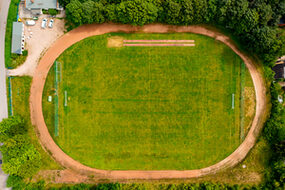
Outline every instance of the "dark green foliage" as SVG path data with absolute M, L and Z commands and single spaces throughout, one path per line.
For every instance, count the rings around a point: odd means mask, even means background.
M 271 101 L 272 105 L 271 112 L 270 116 L 265 125 L 264 131 L 264 135 L 270 144 L 273 151 L 273 154 L 270 160 L 271 170 L 272 170 L 266 177 L 266 182 L 263 187 L 263 189 L 278 189 L 283 190 L 285 187 L 285 124 L 285 108 L 278 100 L 278 96 L 282 93 L 279 83 L 273 82 L 270 89 L 271 95 Z
M 59 12 L 55 9 L 48 9 L 48 14 L 49 14 L 53 16 L 57 15 L 58 13 Z
M 25 183 L 23 179 L 23 178 L 17 176 L 11 175 L 8 178 L 7 183 L 7 187 L 13 187 L 13 190 L 42 190 L 46 189 L 45 183 L 44 181 L 40 181 L 36 183 Z
M 38 171 L 41 165 L 41 158 L 39 153 L 31 143 L 29 139 L 28 139 L 26 126 L 22 118 L 18 116 L 14 116 L 4 119 L 0 124 L 0 132 L 1 136 L 0 140 L 3 144 L 0 149 L 3 155 L 3 161 L 2 168 L 4 172 L 8 174 L 25 178 L 26 177 L 30 177 Z
M 143 25 L 149 23 L 151 23 L 155 21 L 158 15 L 158 13 L 157 15 L 158 9 L 154 4 L 144 0 L 135 0 L 131 1 L 126 1 L 119 4 L 116 8 L 117 16 L 117 20 L 122 23 L 129 23 L 135 25 Z
M 84 19 L 82 18 L 83 12 L 83 7 L 79 0 L 72 0 L 66 7 L 66 16 L 67 20 L 74 24 L 74 25 L 78 26 L 82 24 L 83 24 Z
M 11 138 L 16 135 L 20 134 L 24 134 L 26 132 L 26 128 L 24 122 L 22 118 L 18 116 L 13 116 L 3 120 L 0 124 L 0 142 L 3 142 L 10 138 Z
M 285 126 L 284 128 L 285 120 L 285 110 L 283 105 L 278 102 L 278 96 L 280 93 L 280 87 L 278 83 L 273 83 L 271 87 L 272 107 L 270 117 L 266 123 L 265 126 L 264 130 L 266 139 L 272 144 L 280 143 L 281 141 L 285 140 Z
M 26 50 L 25 49 L 22 53 L 22 56 L 27 56 L 28 55 L 28 51 Z
M 135 25 L 141 25 L 156 22 L 178 25 L 187 25 L 205 23 L 209 23 L 221 25 L 225 27 L 235 34 L 239 39 L 251 52 L 255 53 L 269 65 L 276 60 L 277 57 L 285 53 L 283 45 L 285 40 L 281 39 L 276 27 L 282 15 L 285 15 L 285 0 L 279 0 L 270 1 L 264 0 L 210 0 L 61 0 L 60 3 L 66 7 L 67 20 L 71 23 L 70 25 L 77 26 L 88 23 L 101 23 L 109 21 Z
M 7 187 L 18 187 L 22 185 L 23 181 L 22 180 L 24 179 L 18 176 L 10 175 L 7 180 Z
M 38 171 L 41 165 L 41 159 L 40 155 L 33 145 L 29 143 L 29 141 L 26 136 L 22 135 L 18 135 L 12 138 L 11 138 L 6 141 L 4 141 L 4 144 L 0 149 L 4 156 L 3 159 L 3 163 L 2 168 L 4 172 L 12 175 L 16 175 L 22 177 L 30 177 Z

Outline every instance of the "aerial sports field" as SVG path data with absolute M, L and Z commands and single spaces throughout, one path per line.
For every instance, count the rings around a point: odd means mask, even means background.
M 43 111 L 45 120 L 50 133 L 63 151 L 74 159 L 85 165 L 98 169 L 117 170 L 185 170 L 198 169 L 212 165 L 230 155 L 242 143 L 241 130 L 251 122 L 252 116 L 248 121 L 244 121 L 244 98 L 240 98 L 245 87 L 253 89 L 252 79 L 241 58 L 237 55 L 226 45 L 210 37 L 188 33 L 156 34 L 134 34 L 110 33 L 85 39 L 67 49 L 57 60 L 48 75 L 43 96 Z M 50 95 L 52 101 L 48 101 Z
M 266 100 L 267 102 L 265 83 L 263 79 L 263 75 L 258 65 L 243 52 L 226 36 L 219 32 L 200 26 L 182 26 L 184 27 L 157 24 L 147 25 L 142 27 L 126 25 L 108 24 L 102 24 L 98 25 L 95 24 L 91 25 L 85 25 L 77 28 L 65 34 L 52 45 L 41 59 L 34 75 L 31 88 L 30 102 L 31 118 L 32 123 L 36 128 L 39 139 L 42 145 L 51 156 L 61 165 L 65 168 L 71 169 L 79 174 L 88 176 L 92 175 L 99 179 L 122 179 L 120 180 L 130 179 L 182 179 L 203 176 L 209 174 L 213 174 L 224 169 L 235 166 L 243 160 L 255 144 L 256 140 L 260 133 L 265 120 L 266 112 Z M 191 141 L 194 142 L 192 138 L 182 138 L 185 136 L 190 134 L 177 130 L 172 133 L 170 126 L 165 125 L 164 130 L 161 130 L 156 133 L 151 126 L 160 127 L 158 121 L 160 120 L 151 121 L 152 116 L 144 120 L 138 117 L 137 122 L 135 121 L 131 122 L 132 117 L 125 117 L 123 120 L 117 119 L 115 123 L 109 122 L 116 118 L 120 117 L 117 112 L 113 111 L 117 108 L 121 108 L 127 116 L 133 113 L 124 110 L 132 108 L 126 104 L 120 106 L 116 105 L 118 101 L 114 101 L 110 98 L 108 101 L 104 101 L 98 97 L 94 96 L 95 89 L 93 82 L 92 87 L 86 87 L 87 81 L 91 76 L 91 80 L 96 81 L 94 78 L 95 75 L 88 69 L 83 72 L 78 70 L 78 73 L 83 73 L 76 79 L 72 78 L 72 75 L 76 75 L 76 73 L 70 73 L 70 82 L 67 86 L 63 86 L 69 82 L 65 79 L 68 73 L 65 69 L 66 65 L 63 58 L 67 52 L 75 50 L 72 55 L 69 56 L 75 56 L 73 60 L 68 57 L 69 63 L 74 66 L 74 62 L 80 59 L 82 60 L 78 64 L 84 64 L 84 59 L 92 60 L 95 50 L 87 56 L 83 54 L 81 55 L 76 55 L 76 52 L 81 50 L 80 46 L 83 44 L 88 46 L 88 43 L 84 44 L 84 38 L 87 42 L 93 40 L 92 38 L 86 39 L 86 38 L 95 36 L 100 37 L 95 41 L 99 42 L 101 37 L 103 46 L 99 48 L 113 49 L 112 55 L 116 55 L 113 53 L 122 51 L 126 48 L 134 47 L 133 51 L 139 51 L 135 48 L 157 47 L 172 48 L 195 48 L 199 45 L 198 43 L 199 37 L 203 38 L 205 37 L 199 36 L 195 39 L 193 38 L 196 36 L 189 33 L 201 34 L 213 38 L 215 43 L 219 43 L 222 42 L 222 46 L 226 45 L 238 55 L 231 54 L 238 59 L 236 59 L 240 69 L 240 78 L 234 82 L 239 84 L 241 90 L 237 90 L 239 85 L 236 86 L 237 93 L 233 93 L 228 89 L 231 89 L 233 83 L 228 82 L 224 79 L 225 83 L 229 84 L 228 88 L 224 89 L 219 86 L 221 90 L 226 92 L 228 99 L 227 98 L 228 105 L 221 101 L 219 101 L 224 107 L 226 113 L 228 110 L 228 115 L 222 112 L 219 114 L 224 114 L 231 118 L 237 117 L 235 111 L 236 110 L 239 112 L 240 122 L 239 129 L 235 129 L 240 132 L 232 133 L 231 134 L 237 135 L 231 139 L 236 139 L 236 143 L 237 148 L 232 150 L 221 160 L 216 161 L 214 164 L 206 166 L 200 165 L 204 168 L 196 169 L 182 169 L 180 168 L 192 167 L 186 162 L 190 162 L 191 154 L 189 154 L 187 160 L 171 160 L 166 164 L 161 164 L 155 165 L 154 163 L 156 158 L 163 160 L 163 157 L 156 154 L 149 154 L 152 158 L 151 163 L 147 163 L 144 161 L 140 162 L 139 158 L 134 150 L 138 150 L 147 160 L 149 151 L 153 151 L 156 143 L 163 143 L 169 147 L 168 149 L 164 148 L 160 144 L 156 150 L 158 152 L 162 150 L 166 153 L 168 153 L 167 158 L 175 157 L 173 147 L 177 147 L 180 148 L 184 146 L 183 150 L 190 151 L 183 145 L 193 145 L 186 141 Z M 188 33 L 191 38 L 190 40 L 194 41 L 195 46 L 191 45 L 186 46 L 182 45 L 176 46 L 178 45 L 156 45 L 152 46 L 146 45 L 126 46 L 124 45 L 125 41 L 128 37 L 125 35 L 118 33 L 109 34 L 113 32 L 124 32 L 128 33 L 133 32 L 139 32 L 132 35 L 130 40 L 138 39 L 136 35 L 142 35 L 143 33 L 147 34 L 148 39 L 142 39 L 145 40 L 155 40 L 149 38 L 151 33 L 170 33 L 177 32 L 181 34 L 184 33 Z M 179 104 L 181 109 L 174 108 L 168 109 L 173 101 L 165 101 L 163 102 L 166 106 L 158 104 L 158 106 L 149 107 L 147 114 L 151 114 L 154 115 L 155 111 L 149 112 L 150 108 L 154 110 L 162 108 L 163 112 L 175 111 L 173 113 L 177 114 L 177 117 L 172 117 L 177 120 L 178 116 L 187 113 L 187 105 Z M 116 84 L 116 80 L 120 80 L 120 77 L 117 77 L 113 80 L 110 79 L 116 75 L 105 74 L 97 84 L 102 87 L 101 91 L 97 90 L 98 94 L 104 92 L 107 88 L 113 96 L 117 91 L 115 87 L 114 88 L 103 85 L 105 84 Z M 179 86 L 177 92 L 183 92 L 176 95 L 174 100 L 183 100 L 178 98 L 187 96 L 191 97 L 191 93 L 184 89 L 185 82 L 178 82 L 171 80 L 171 77 L 165 77 L 166 81 L 168 81 L 168 89 L 173 89 L 177 86 Z M 133 130 L 131 133 L 127 134 L 129 130 L 123 130 L 124 124 L 129 121 L 133 126 L 145 123 L 145 127 L 150 130 L 146 130 L 150 136 L 147 138 L 140 140 L 140 133 Z M 115 68 L 114 66 L 103 63 L 98 64 L 98 62 L 93 65 L 97 65 L 98 69 L 105 66 L 102 73 L 120 73 L 124 68 L 128 70 L 126 67 L 117 67 L 116 71 L 110 67 Z M 90 101 L 93 105 L 95 101 L 99 108 L 114 108 L 113 110 L 109 111 L 108 109 L 104 112 L 96 112 L 96 106 L 92 108 L 92 113 L 88 113 L 88 105 L 86 100 Z M 122 158 L 122 162 L 118 162 L 120 159 L 120 152 L 124 152 L 132 150 L 134 154 L 124 154 L 125 158 L 137 159 L 135 164 L 130 163 L 124 163 Z M 95 117 L 84 118 L 83 115 L 89 114 L 93 115 L 100 114 L 108 114 L 108 111 L 111 117 L 106 117 L 109 121 L 103 121 Z M 103 133 L 105 129 L 99 125 L 108 122 L 113 126 L 121 124 L 122 128 L 109 127 L 118 131 L 108 131 Z M 205 137 L 198 137 L 202 140 L 199 145 L 200 148 L 196 148 L 195 154 L 204 151 L 204 153 L 211 150 L 204 150 Z M 92 137 L 96 137 L 96 133 L 94 127 L 102 131 L 97 133 L 97 139 L 102 134 L 106 135 L 98 146 Z M 81 106 L 86 108 L 77 110 L 71 109 L 79 105 L 76 101 L 79 101 L 79 96 L 83 96 L 87 99 L 80 103 Z M 132 94 L 134 90 L 130 90 L 130 88 L 122 88 L 125 86 L 116 86 L 125 92 L 124 94 L 140 95 L 142 93 Z M 169 71 L 172 70 L 174 74 L 168 76 L 176 76 L 177 79 L 183 76 L 191 77 L 190 75 L 175 73 L 175 69 L 170 67 Z M 134 141 L 134 145 L 142 147 L 142 148 L 137 149 L 129 143 L 124 143 L 125 139 L 130 142 L 131 136 L 135 136 L 132 140 Z M 172 138 L 172 141 L 166 140 L 159 140 L 164 138 L 158 138 L 161 131 L 170 139 Z M 82 122 L 78 122 L 78 124 L 75 128 L 73 123 L 65 124 L 65 120 L 73 121 L 78 120 L 82 120 Z M 229 147 L 230 142 L 234 142 L 234 140 L 230 141 L 224 141 L 223 145 L 218 148 L 224 150 L 224 147 Z M 119 151 L 108 145 L 114 143 L 112 144 L 117 147 L 130 146 Z M 65 130 L 69 131 L 70 137 L 72 142 L 66 143 L 69 140 L 64 140 L 64 135 L 69 135 Z M 102 150 L 109 150 L 118 151 L 113 154 L 106 155 Z M 89 90 L 94 91 L 91 95 L 98 101 L 90 100 L 91 98 L 87 96 Z M 67 115 L 73 111 L 78 112 L 75 119 Z M 166 89 L 165 81 L 159 80 L 162 86 L 158 89 Z M 212 156 L 209 160 L 205 155 L 203 161 L 208 162 L 214 162 Z M 204 84 L 213 84 L 220 81 L 218 77 L 216 81 L 211 78 L 213 80 Z M 83 86 L 80 90 L 76 85 L 80 79 Z M 181 125 L 172 125 L 176 127 L 176 130 L 180 126 L 180 129 L 187 125 L 182 125 L 184 121 L 181 121 Z M 90 149 L 90 147 L 101 146 L 95 154 L 94 153 L 95 150 Z M 223 60 L 229 55 L 224 51 L 223 56 L 218 56 Z M 152 61 L 145 61 L 141 66 L 146 65 L 151 65 Z M 180 60 L 176 64 L 180 63 L 186 65 L 181 58 L 182 56 L 176 58 Z M 222 67 L 217 67 L 215 69 L 219 69 L 226 74 L 229 70 L 221 69 Z M 139 111 L 146 109 L 146 106 L 137 106 Z M 199 86 L 200 90 L 207 89 L 209 88 L 204 85 Z M 109 106 L 100 106 L 101 101 L 102 102 L 107 105 L 105 102 L 109 103 Z M 137 55 L 132 58 L 133 61 L 142 57 Z M 158 92 L 160 91 L 146 91 L 151 88 L 144 88 L 145 92 Z M 220 140 L 210 142 L 208 140 L 208 145 L 212 146 L 212 144 Z M 116 40 L 120 39 L 123 38 L 123 46 L 121 42 L 116 42 Z M 180 134 L 184 134 L 175 138 L 172 134 Z M 206 59 L 208 54 L 203 55 L 199 51 L 200 57 L 204 56 Z M 73 92 L 77 91 L 79 93 L 72 98 Z M 94 42 L 91 42 L 91 47 L 96 49 Z M 112 162 L 109 162 L 107 158 L 103 158 L 104 155 L 109 157 Z M 159 40 L 172 40 L 170 39 L 163 39 L 158 34 Z M 183 74 L 186 67 L 180 67 Z M 252 80 L 248 78 L 247 68 L 249 72 Z M 238 127 L 234 125 L 235 126 L 227 126 L 226 130 L 233 127 Z M 170 118 L 166 124 L 171 124 L 171 117 Z M 86 131 L 83 137 L 80 131 Z M 137 85 L 133 85 L 131 88 L 136 89 Z M 177 167 L 172 165 L 177 163 L 180 162 Z M 200 162 L 194 166 L 193 167 L 199 167 Z M 134 63 L 134 65 L 128 65 L 135 67 L 139 66 Z M 214 102 L 215 98 L 207 99 Z M 128 63 L 122 61 L 123 65 L 127 65 Z M 53 99 L 58 97 L 58 103 Z M 163 65 L 159 69 L 167 68 Z M 75 102 L 72 100 L 76 97 L 78 98 Z M 230 107 L 234 114 L 230 114 Z M 187 126 L 192 125 L 189 120 Z M 161 59 L 166 59 L 165 56 L 161 56 Z M 172 168 L 170 167 L 179 169 L 163 169 L 166 168 Z M 149 55 L 154 54 L 149 50 Z M 218 98 L 223 100 L 223 95 Z M 92 158 L 92 153 L 97 158 Z M 149 165 L 153 168 L 146 169 Z M 91 51 L 85 48 L 85 52 Z M 143 57 L 147 58 L 147 52 Z M 170 66 L 172 63 L 164 63 Z M 86 94 L 82 93 L 82 90 L 85 90 Z M 238 93 L 242 94 L 238 99 Z M 177 145 L 171 147 L 171 143 Z M 217 151 L 219 155 L 223 151 Z M 230 64 L 236 60 L 231 60 L 231 63 L 225 63 Z M 202 49 L 209 45 L 207 43 Z M 203 64 L 210 64 L 205 62 L 203 60 Z M 152 73 L 150 69 L 149 68 L 148 73 Z M 234 76 L 236 72 L 231 71 Z M 213 90 L 213 94 L 216 94 L 217 92 Z M 184 123 L 184 124 L 188 121 L 185 118 Z M 203 81 L 202 76 L 201 78 L 197 79 Z M 204 100 L 201 97 L 198 101 Z M 190 102 L 197 105 L 197 102 Z M 81 115 L 80 112 L 87 112 Z M 179 40 L 176 36 L 174 40 Z M 167 92 L 171 95 L 171 90 Z M 148 106 L 148 103 L 153 101 L 146 101 Z M 215 109 L 220 109 L 218 105 Z M 203 125 L 201 125 L 200 129 L 203 129 Z M 88 138 L 88 143 L 84 139 Z M 118 61 L 123 57 L 121 56 L 118 59 Z M 143 78 L 138 77 L 139 81 Z M 94 120 L 101 121 L 96 123 Z M 209 126 L 204 125 L 210 130 Z M 76 153 L 76 151 L 81 151 L 80 153 Z M 113 41 L 111 44 L 109 39 Z M 183 51 L 178 51 L 176 52 L 180 53 Z M 92 62 L 96 62 L 95 58 Z M 106 82 L 108 80 L 113 83 Z M 55 121 L 59 121 L 57 125 Z M 124 125 L 128 127 L 132 125 Z M 70 129 L 66 128 L 70 125 Z M 216 138 L 220 138 L 218 134 Z M 129 138 L 121 138 L 126 136 Z M 143 151 L 144 147 L 147 151 Z M 105 163 L 101 160 L 105 159 Z M 86 77 L 81 76 L 86 74 Z M 152 80 L 152 77 L 147 78 Z M 153 84 L 148 86 L 153 87 Z M 112 100 L 111 105 L 109 100 Z M 192 110 L 189 107 L 188 111 Z M 89 159 L 93 160 L 90 163 Z M 157 62 L 161 61 L 159 58 Z M 224 118 L 223 121 L 227 119 L 228 118 Z M 90 121 L 83 121 L 88 119 Z M 140 168 L 138 169 L 131 169 L 133 168 Z M 93 126 L 89 125 L 90 122 Z M 102 37 L 104 34 L 108 34 Z M 129 49 L 128 52 L 132 52 Z M 252 94 L 249 97 L 248 94 Z M 219 119 L 218 117 L 213 119 Z M 154 136 L 155 133 L 158 136 Z M 108 141 L 104 139 L 110 139 Z M 184 144 L 181 141 L 184 140 Z M 107 168 L 113 168 L 111 169 L 105 169 Z M 160 52 L 156 53 L 159 55 Z M 189 82 L 191 81 L 189 77 Z M 130 82 L 131 80 L 126 80 Z M 239 111 L 237 109 L 240 107 Z

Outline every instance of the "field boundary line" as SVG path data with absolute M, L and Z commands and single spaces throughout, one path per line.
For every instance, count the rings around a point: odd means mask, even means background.
M 194 44 L 158 44 L 154 43 L 152 44 L 123 44 L 123 46 L 162 46 L 160 47 L 167 46 L 179 46 L 192 47 L 196 45 Z
M 124 43 L 129 42 L 127 43 L 132 42 L 142 42 L 147 43 L 154 42 L 165 43 L 163 42 L 168 43 L 172 43 L 170 42 L 179 43 L 188 43 L 186 42 L 190 43 L 194 43 L 196 41 L 194 40 L 123 40 Z

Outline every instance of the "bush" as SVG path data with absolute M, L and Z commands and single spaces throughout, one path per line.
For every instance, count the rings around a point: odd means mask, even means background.
M 48 9 L 48 14 L 49 14 L 53 16 L 57 15 L 58 13 L 59 12 L 55 9 Z
M 25 49 L 22 53 L 23 56 L 27 56 L 28 55 L 28 51 L 26 50 Z

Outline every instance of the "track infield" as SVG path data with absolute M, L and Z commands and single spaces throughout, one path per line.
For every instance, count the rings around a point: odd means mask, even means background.
M 185 33 L 179 34 L 120 34 L 115 33 L 96 36 L 84 40 L 66 50 L 58 59 L 62 66 L 62 82 L 58 83 L 59 87 L 58 93 L 54 93 L 54 89 L 57 89 L 55 81 L 55 69 L 50 69 L 43 98 L 43 108 L 46 122 L 50 132 L 59 146 L 71 157 L 86 165 L 96 168 L 114 170 L 133 170 L 137 169 L 150 170 L 176 169 L 180 170 L 201 168 L 211 165 L 228 156 L 237 148 L 240 142 L 240 98 L 241 68 L 242 60 L 227 46 L 211 38 L 201 35 Z M 109 38 L 132 39 L 154 39 L 161 43 L 160 39 L 194 39 L 198 45 L 194 47 L 131 47 L 109 48 L 107 44 Z M 56 94 L 59 94 L 59 137 L 54 127 L 57 121 L 53 113 L 57 98 Z M 68 106 L 64 106 L 66 99 L 64 92 L 68 93 Z M 251 81 L 250 73 L 246 70 L 247 81 Z M 52 104 L 48 102 L 48 96 L 52 96 L 54 100 Z

